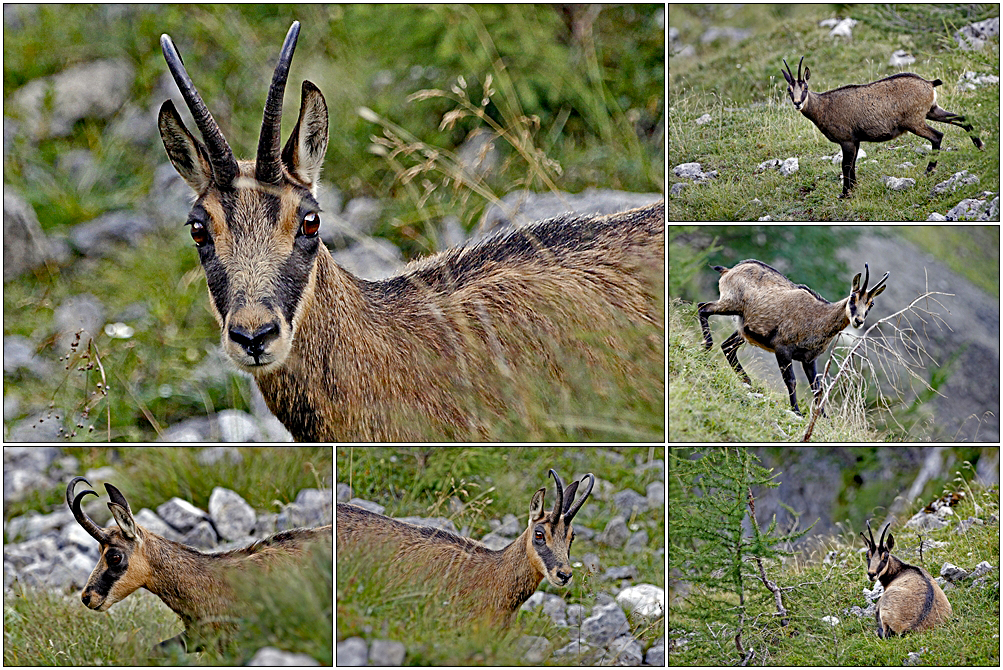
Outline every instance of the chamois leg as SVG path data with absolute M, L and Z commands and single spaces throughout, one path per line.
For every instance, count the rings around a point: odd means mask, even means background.
M 843 190 L 840 197 L 844 198 L 848 197 L 850 192 L 856 184 L 855 163 L 859 147 L 859 143 L 855 142 L 842 142 L 840 145 L 842 149 L 842 162 Z
M 787 354 L 778 349 L 776 352 L 777 361 L 785 384 L 788 390 L 793 411 L 799 416 L 803 416 L 798 407 L 796 393 L 796 380 L 792 365 L 793 361 L 791 357 Z
M 941 132 L 924 123 L 918 128 L 909 130 L 919 136 L 930 140 L 932 145 L 931 160 L 925 172 L 930 173 L 936 168 L 943 136 Z
M 725 354 L 728 361 L 736 372 L 743 377 L 744 381 L 751 385 L 751 380 L 740 364 L 737 358 L 737 351 L 743 344 L 744 340 L 739 330 L 736 330 L 732 335 L 728 337 L 722 345 L 722 349 Z
M 810 383 L 817 404 L 821 406 L 822 400 L 822 376 L 816 372 L 816 359 L 809 361 L 802 361 L 802 367 Z M 826 418 L 825 408 L 821 407 L 820 415 Z
M 984 150 L 984 144 L 980 138 L 972 134 L 975 131 L 972 125 L 965 123 L 966 117 L 945 110 L 937 105 L 935 105 L 928 113 L 926 118 L 932 120 L 951 124 L 960 127 L 966 131 L 976 147 L 981 150 Z
M 704 348 L 708 350 L 712 347 L 713 343 L 708 321 L 708 316 L 715 313 L 714 309 L 718 306 L 716 302 L 698 303 L 698 317 L 700 321 L 703 337 Z

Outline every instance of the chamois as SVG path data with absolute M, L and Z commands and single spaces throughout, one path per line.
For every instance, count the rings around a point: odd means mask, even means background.
M 307 543 L 331 539 L 332 526 L 282 531 L 243 548 L 215 554 L 207 554 L 159 536 L 136 523 L 128 501 L 114 485 L 104 484 L 110 499 L 108 506 L 118 527 L 101 528 L 81 509 L 81 501 L 88 494 L 99 496 L 90 489 L 73 494 L 77 482 L 89 483 L 84 477 L 76 476 L 67 484 L 66 501 L 77 523 L 100 544 L 101 555 L 81 594 L 82 604 L 95 611 L 105 611 L 141 587 L 155 594 L 180 617 L 186 629 L 183 633 L 161 643 L 161 648 L 180 643 L 186 650 L 200 647 L 206 635 L 213 632 L 225 632 L 233 627 L 232 621 L 239 615 L 239 597 L 233 591 L 226 576 L 233 571 L 245 569 L 252 565 L 273 564 L 301 554 Z
M 867 524 L 868 537 L 861 533 L 867 547 L 867 576 L 872 583 L 877 578 L 885 589 L 877 603 L 875 615 L 879 639 L 894 635 L 900 635 L 908 631 L 924 631 L 946 621 L 952 616 L 952 608 L 943 591 L 926 570 L 905 563 L 889 553 L 894 545 L 893 535 L 889 533 L 885 544 L 885 534 L 891 523 L 885 523 L 879 543 L 875 544 L 868 519 Z
M 807 83 L 810 77 L 810 69 L 805 67 L 803 80 L 801 74 L 802 56 L 796 80 L 784 58 L 787 71 L 782 72 L 788 84 L 788 93 L 796 109 L 816 125 L 827 139 L 841 146 L 843 186 L 841 197 L 847 197 L 856 183 L 855 164 L 860 142 L 884 142 L 895 138 L 907 131 L 931 141 L 933 153 L 926 172 L 930 173 L 935 169 L 943 134 L 925 123 L 926 119 L 952 124 L 965 129 L 978 149 L 984 150 L 983 140 L 972 134 L 974 128 L 965 122 L 965 117 L 946 111 L 937 105 L 935 87 L 944 83 L 938 79 L 930 81 L 912 73 L 901 73 L 864 85 L 849 85 L 822 93 L 810 92 Z
M 207 280 L 211 307 L 221 328 L 222 348 L 237 366 L 253 376 L 268 406 L 298 441 L 415 441 L 431 435 L 483 440 L 493 420 L 478 415 L 478 407 L 501 416 L 514 409 L 501 393 L 514 380 L 539 376 L 560 384 L 565 377 L 561 357 L 580 356 L 588 366 L 604 367 L 624 378 L 662 368 L 639 364 L 620 354 L 630 327 L 661 328 L 665 202 L 607 216 L 564 215 L 492 236 L 478 244 L 447 251 L 409 264 L 400 275 L 379 281 L 364 281 L 338 266 L 319 237 L 321 218 L 316 192 L 328 141 L 328 111 L 324 97 L 313 83 L 304 80 L 299 118 L 284 149 L 279 150 L 282 98 L 301 24 L 291 24 L 272 77 L 255 161 L 238 161 L 191 80 L 169 35 L 160 37 L 164 57 L 205 142 L 190 134 L 170 99 L 160 108 L 159 129 L 171 163 L 197 195 L 187 221 Z
M 868 291 L 869 267 L 865 262 L 865 278 L 861 286 L 859 272 L 853 277 L 850 296 L 832 304 L 806 285 L 796 285 L 781 273 L 763 262 L 751 259 L 742 261 L 730 269 L 720 266 L 712 267 L 721 274 L 719 281 L 720 297 L 717 302 L 698 303 L 698 314 L 703 334 L 705 348 L 709 350 L 713 343 L 707 317 L 713 315 L 733 315 L 739 318 L 739 327 L 721 346 L 728 361 L 747 383 L 752 383 L 737 359 L 737 350 L 745 341 L 775 354 L 795 413 L 800 415 L 795 389 L 796 383 L 792 362 L 800 361 L 819 404 L 822 396 L 821 375 L 816 374 L 816 360 L 836 335 L 850 324 L 855 328 L 861 327 L 875 297 L 884 291 L 889 272 Z
M 544 577 L 554 586 L 565 587 L 573 578 L 569 552 L 575 534 L 571 522 L 591 493 L 595 480 L 594 474 L 588 473 L 579 481 L 588 482 L 581 497 L 575 503 L 574 498 L 580 482 L 574 480 L 566 490 L 555 470 L 549 469 L 556 482 L 556 495 L 553 509 L 548 514 L 544 509 L 545 488 L 539 489 L 532 498 L 527 529 L 503 550 L 490 550 L 480 542 L 441 530 L 402 522 L 347 503 L 337 503 L 336 520 L 339 553 L 344 548 L 360 548 L 370 557 L 375 547 L 385 547 L 391 554 L 389 569 L 399 579 L 429 584 L 442 593 L 464 618 L 483 620 L 491 626 L 507 626 L 513 621 L 519 608 L 535 591 Z

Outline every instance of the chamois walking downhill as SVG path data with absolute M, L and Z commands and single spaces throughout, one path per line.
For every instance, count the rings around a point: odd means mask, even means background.
M 390 562 L 379 573 L 392 575 L 397 583 L 419 583 L 430 586 L 433 596 L 446 598 L 458 618 L 485 622 L 491 626 L 507 626 L 514 620 L 519 608 L 535 591 L 545 577 L 552 586 L 566 587 L 573 577 L 569 554 L 575 534 L 571 522 L 590 495 L 595 482 L 595 476 L 590 472 L 566 488 L 555 470 L 549 469 L 549 475 L 555 479 L 556 491 L 553 509 L 548 513 L 544 507 L 546 488 L 540 488 L 532 497 L 526 530 L 503 550 L 490 550 L 480 542 L 438 529 L 402 522 L 347 503 L 337 503 L 336 520 L 339 560 L 343 551 L 360 552 L 363 558 L 382 557 Z M 579 485 L 587 481 L 584 492 L 576 502 L 574 497 Z
M 796 79 L 784 59 L 787 71 L 781 70 L 788 84 L 788 94 L 796 109 L 816 125 L 825 137 L 841 147 L 843 188 L 841 197 L 848 197 L 856 183 L 855 162 L 861 141 L 874 142 L 889 141 L 908 131 L 932 141 L 932 157 L 925 172 L 931 173 L 936 167 L 943 134 L 924 121 L 933 120 L 958 126 L 967 131 L 974 145 L 980 150 L 985 149 L 982 140 L 973 134 L 974 130 L 964 117 L 945 110 L 937 105 L 935 88 L 943 83 L 939 78 L 931 81 L 912 73 L 901 73 L 864 85 L 848 85 L 823 93 L 812 93 L 807 86 L 811 70 L 805 66 L 802 79 L 802 56 Z
M 911 631 L 924 631 L 948 621 L 953 614 L 953 610 L 942 589 L 926 570 L 903 562 L 889 552 L 895 546 L 892 534 L 888 533 L 886 542 L 885 533 L 892 523 L 886 523 L 882 530 L 879 542 L 875 544 L 869 520 L 866 521 L 868 536 L 861 532 L 867 549 L 867 577 L 872 583 L 877 579 L 885 589 L 877 604 L 875 614 L 878 638 L 885 638 Z
M 140 588 L 145 588 L 157 596 L 178 615 L 185 627 L 185 632 L 160 643 L 161 649 L 179 644 L 183 649 L 193 651 L 203 647 L 204 639 L 231 631 L 240 615 L 240 598 L 228 580 L 228 575 L 245 571 L 252 566 L 278 566 L 301 555 L 309 543 L 332 541 L 332 527 L 304 528 L 282 531 L 243 548 L 215 554 L 204 553 L 162 537 L 137 524 L 125 496 L 113 484 L 104 484 L 110 499 L 108 505 L 117 527 L 101 528 L 81 508 L 82 499 L 88 495 L 99 496 L 95 491 L 89 489 L 74 493 L 78 482 L 90 483 L 79 475 L 70 481 L 66 490 L 66 502 L 76 522 L 100 544 L 100 557 L 81 594 L 83 605 L 102 613 Z
M 256 160 L 238 162 L 191 80 L 170 37 L 161 36 L 163 54 L 205 143 L 190 134 L 171 101 L 164 102 L 159 115 L 159 130 L 171 163 L 197 195 L 187 221 L 207 280 L 212 310 L 221 327 L 222 348 L 236 365 L 253 376 L 270 409 L 298 441 L 411 441 L 429 438 L 486 439 L 495 418 L 519 411 L 517 383 L 540 378 L 560 388 L 569 376 L 565 368 L 582 366 L 626 380 L 643 375 L 662 385 L 662 363 L 642 364 L 628 353 L 628 343 L 654 349 L 637 330 L 661 332 L 662 312 L 665 201 L 609 216 L 568 214 L 492 236 L 478 244 L 447 251 L 409 264 L 400 275 L 380 281 L 361 280 L 337 265 L 319 237 L 321 218 L 316 192 L 328 141 L 328 109 L 323 95 L 313 83 L 304 80 L 299 118 L 285 147 L 279 150 L 282 98 L 301 24 L 293 22 L 282 47 L 265 106 Z
M 751 259 L 742 261 L 731 268 L 712 266 L 720 275 L 718 301 L 698 303 L 698 315 L 703 335 L 705 349 L 709 350 L 713 345 L 708 316 L 738 316 L 738 329 L 724 341 L 721 347 L 729 363 L 747 384 L 751 382 L 738 360 L 737 351 L 746 342 L 775 354 L 794 412 L 801 415 L 797 402 L 793 361 L 800 361 L 820 406 L 822 401 L 822 375 L 816 373 L 816 360 L 838 334 L 851 323 L 855 329 L 862 326 L 876 296 L 885 290 L 886 273 L 876 285 L 868 290 L 869 268 L 866 262 L 863 285 L 860 272 L 853 277 L 850 296 L 832 304 L 807 286 L 796 284 L 772 267 L 760 261 Z M 824 407 L 820 407 L 821 415 L 825 416 Z

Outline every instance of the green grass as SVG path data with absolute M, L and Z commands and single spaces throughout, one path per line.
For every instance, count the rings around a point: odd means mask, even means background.
M 331 134 L 322 181 L 340 191 L 343 203 L 356 196 L 377 196 L 387 207 L 373 234 L 394 242 L 410 260 L 438 249 L 439 221 L 452 214 L 471 230 L 492 200 L 516 188 L 577 190 L 600 187 L 646 192 L 662 189 L 664 170 L 660 120 L 664 114 L 663 33 L 652 28 L 657 5 L 605 8 L 582 40 L 572 37 L 560 12 L 549 6 L 502 5 L 446 6 L 201 5 L 112 8 L 72 4 L 58 9 L 44 5 L 25 9 L 18 28 L 5 31 L 3 71 L 5 95 L 32 80 L 96 58 L 126 58 L 136 69 L 132 102 L 144 108 L 160 105 L 159 83 L 167 71 L 158 43 L 161 32 L 172 35 L 191 75 L 238 157 L 253 158 L 268 81 L 281 40 L 294 18 L 303 24 L 284 107 L 287 135 L 299 109 L 298 81 L 307 77 L 321 88 L 331 111 Z M 30 336 L 42 357 L 53 363 L 68 352 L 54 346 L 53 310 L 68 297 L 87 291 L 106 305 L 108 321 L 137 301 L 147 310 L 133 337 L 124 341 L 98 333 L 88 359 L 74 358 L 56 381 L 5 375 L 5 391 L 18 397 L 23 416 L 51 406 L 75 440 L 154 440 L 171 424 L 226 408 L 249 409 L 249 380 L 225 372 L 217 382 L 192 381 L 192 374 L 217 346 L 219 334 L 193 245 L 182 219 L 133 246 L 113 245 L 101 259 L 79 259 L 4 284 L 4 334 Z M 91 119 L 79 122 L 70 137 L 31 142 L 17 137 L 5 157 L 4 182 L 31 202 L 46 233 L 57 235 L 110 209 L 146 207 L 156 167 L 168 162 L 160 138 L 151 126 L 149 136 L 127 140 L 108 132 L 110 123 Z M 499 169 L 484 182 L 458 182 L 448 159 L 476 127 L 498 132 Z M 60 156 L 73 149 L 89 149 L 97 167 L 93 185 L 82 187 L 57 167 Z M 649 427 L 663 416 L 660 402 L 622 434 L 597 430 L 608 439 L 650 434 Z M 451 90 L 464 79 L 469 113 L 447 125 L 443 117 L 462 103 Z M 391 157 L 377 145 L 387 129 L 398 128 L 402 152 Z M 497 433 L 531 440 L 535 431 L 519 432 L 502 420 Z M 581 433 L 564 427 L 558 433 L 572 439 Z M 95 361 L 99 358 L 106 376 L 102 381 Z M 109 388 L 95 395 L 98 381 Z M 426 150 L 442 158 L 430 162 Z
M 860 539 L 855 529 L 822 540 L 815 549 L 784 563 L 767 562 L 767 576 L 785 590 L 782 601 L 789 612 L 790 624 L 784 628 L 776 617 L 773 597 L 758 581 L 746 582 L 747 625 L 743 633 L 743 647 L 757 649 L 755 663 L 774 666 L 828 666 L 832 667 L 905 665 L 909 652 L 922 652 L 918 664 L 932 666 L 999 666 L 998 611 L 999 524 L 974 525 L 964 534 L 955 534 L 956 521 L 947 529 L 923 533 L 923 539 L 947 543 L 944 548 L 924 552 L 922 562 L 916 549 L 918 543 L 914 531 L 895 532 L 895 554 L 909 564 L 920 565 L 937 578 L 945 561 L 971 571 L 982 560 L 995 566 L 983 588 L 973 586 L 970 579 L 944 589 L 954 613 L 950 621 L 931 630 L 882 640 L 877 637 L 874 616 L 860 617 L 846 611 L 853 607 L 867 608 L 861 589 L 874 587 L 867 579 Z M 715 627 L 701 624 L 686 645 L 670 652 L 670 665 L 735 665 L 737 656 L 732 633 L 713 640 L 706 633 Z M 999 489 L 976 490 L 974 501 L 968 486 L 969 498 L 955 507 L 953 519 L 981 518 L 999 513 Z M 674 625 L 673 639 L 681 638 L 694 626 L 686 600 L 670 600 L 671 619 Z M 717 594 L 723 605 L 737 604 L 737 597 Z M 840 620 L 835 626 L 821 620 L 829 615 Z M 821 561 L 830 551 L 835 552 L 828 563 Z
M 538 488 L 554 489 L 546 471 L 553 467 L 567 484 L 576 473 L 592 472 L 598 480 L 589 501 L 575 519 L 575 528 L 588 527 L 598 535 L 616 512 L 601 493 L 602 479 L 610 483 L 610 492 L 630 487 L 642 494 L 653 476 L 636 476 L 637 460 L 664 459 L 664 448 L 615 447 L 608 450 L 598 449 L 491 448 L 445 449 L 394 448 L 337 448 L 338 481 L 352 485 L 355 496 L 385 505 L 387 516 L 447 516 L 460 528 L 468 528 L 470 537 L 479 538 L 491 530 L 487 520 L 514 514 L 523 526 L 528 516 L 530 499 Z M 403 641 L 408 649 L 404 665 L 520 665 L 527 664 L 516 644 L 522 634 L 547 637 L 557 649 L 567 644 L 568 629 L 556 628 L 540 610 L 520 613 L 514 626 L 501 632 L 472 628 L 463 621 L 462 612 L 448 611 L 428 597 L 427 584 L 408 584 L 388 589 L 377 557 L 367 556 L 364 561 L 344 560 L 339 550 L 337 578 L 337 639 L 358 636 L 371 640 L 377 637 Z M 629 522 L 648 531 L 648 549 L 636 555 L 590 542 L 579 532 L 570 555 L 575 576 L 569 589 L 554 589 L 544 580 L 539 589 L 560 596 L 569 604 L 581 603 L 589 615 L 599 592 L 616 591 L 615 586 L 599 581 L 580 565 L 582 555 L 588 552 L 599 554 L 602 573 L 607 567 L 628 564 L 638 567 L 634 583 L 650 583 L 664 588 L 664 555 L 657 550 L 664 547 L 664 514 L 659 508 L 640 514 Z M 635 623 L 631 627 L 646 648 L 665 631 L 663 618 L 651 624 Z M 454 495 L 466 505 L 456 512 L 450 501 Z M 551 658 L 545 663 L 565 665 L 570 661 Z
M 953 30 L 969 22 L 999 14 L 992 5 L 976 7 L 972 15 L 955 14 L 930 5 L 915 12 L 927 21 L 920 36 L 905 39 L 893 18 L 880 15 L 881 8 L 864 9 L 865 19 L 854 28 L 852 42 L 831 39 L 817 22 L 832 15 L 827 7 L 746 5 L 740 8 L 680 6 L 674 10 L 674 26 L 680 29 L 685 43 L 696 43 L 708 18 L 704 13 L 728 12 L 728 22 L 753 29 L 756 36 L 733 45 L 728 39 L 697 47 L 697 57 L 673 58 L 669 81 L 670 125 L 669 165 L 699 161 L 704 171 L 717 170 L 720 176 L 700 186 L 689 186 L 668 201 L 670 221 L 755 220 L 768 214 L 775 221 L 858 220 L 924 220 L 933 211 L 944 213 L 964 198 L 999 189 L 999 95 L 992 85 L 970 92 L 958 92 L 953 86 L 964 71 L 999 74 L 999 40 L 991 40 L 983 52 L 963 52 L 954 47 Z M 802 54 L 811 70 L 810 90 L 821 92 L 849 84 L 862 84 L 894 74 L 883 55 L 902 47 L 918 60 L 904 70 L 946 82 L 938 90 L 938 105 L 968 118 L 989 149 L 978 152 L 962 129 L 934 123 L 945 135 L 936 173 L 925 176 L 927 156 L 914 150 L 930 143 L 909 133 L 889 142 L 860 144 L 868 157 L 857 161 L 857 185 L 851 200 L 837 199 L 841 191 L 841 167 L 817 158 L 838 151 L 809 120 L 792 108 L 781 72 L 784 57 L 794 70 Z M 981 182 L 952 193 L 931 197 L 931 187 L 963 169 L 979 176 Z M 777 170 L 755 173 L 760 162 L 799 157 L 799 172 L 783 178 Z M 916 187 L 902 192 L 889 192 L 881 181 L 882 175 L 916 178 Z M 710 113 L 712 122 L 697 126 L 695 119 Z M 896 167 L 907 161 L 915 165 L 909 169 Z M 682 181 L 670 173 L 670 183 Z

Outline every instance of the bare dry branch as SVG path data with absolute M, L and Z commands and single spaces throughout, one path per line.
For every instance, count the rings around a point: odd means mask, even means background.
M 846 391 L 845 398 L 863 398 L 862 388 L 859 393 L 855 387 L 865 385 L 865 369 L 873 382 L 880 405 L 891 405 L 890 395 L 901 401 L 910 389 L 912 380 L 931 392 L 941 395 L 920 373 L 931 363 L 938 364 L 922 342 L 930 339 L 932 328 L 953 330 L 936 309 L 950 313 L 938 296 L 953 297 L 953 294 L 929 290 L 927 281 L 927 290 L 902 309 L 875 322 L 849 346 L 836 346 L 840 339 L 833 340 L 828 361 L 824 374 L 822 402 L 813 404 L 811 418 L 801 441 L 810 441 L 821 407 L 828 405 L 830 393 L 839 385 Z M 840 360 L 834 355 L 837 349 L 846 349 L 846 355 Z M 838 371 L 830 378 L 828 372 L 837 359 Z M 902 428 L 893 414 L 889 413 L 890 418 Z M 918 328 L 914 326 L 913 320 L 919 320 Z

